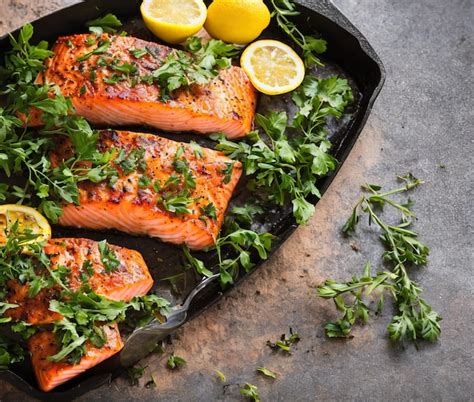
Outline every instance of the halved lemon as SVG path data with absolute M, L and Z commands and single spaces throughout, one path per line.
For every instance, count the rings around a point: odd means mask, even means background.
M 245 49 L 241 57 L 241 65 L 256 89 L 265 94 L 270 95 L 277 95 L 289 92 L 297 88 L 302 82 L 305 76 L 305 67 L 303 62 L 299 56 L 287 45 L 281 42 L 273 40 L 261 40 L 253 43 Z
M 30 243 L 44 241 L 51 238 L 51 228 L 45 217 L 40 214 L 37 210 L 26 206 L 13 204 L 7 204 L 5 205 L 0 205 L 0 245 L 6 243 L 9 232 L 12 226 L 16 222 L 18 222 L 18 229 L 20 233 L 30 230 L 32 234 L 36 234 L 38 237 L 31 241 Z
M 145 24 L 156 36 L 165 41 L 172 44 L 182 43 L 189 37 L 195 34 L 203 27 L 207 14 L 207 8 L 202 0 L 144 0 L 140 8 Z

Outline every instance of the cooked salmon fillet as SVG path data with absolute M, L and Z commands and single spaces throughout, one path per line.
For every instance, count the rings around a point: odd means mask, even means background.
M 241 163 L 228 158 L 220 152 L 170 140 L 149 134 L 110 130 L 101 132 L 99 140 L 99 148 L 102 152 L 114 150 L 115 154 L 114 165 L 119 175 L 112 186 L 106 180 L 98 184 L 86 181 L 79 185 L 80 196 L 79 205 L 70 204 L 65 206 L 59 222 L 60 225 L 94 229 L 114 229 L 133 234 L 141 234 L 159 238 L 167 242 L 178 244 L 186 244 L 193 249 L 202 249 L 213 245 L 221 227 L 228 204 L 242 171 Z M 51 156 L 53 165 L 58 165 L 60 161 L 70 156 L 70 144 L 66 141 L 58 145 Z M 135 160 L 135 168 L 130 170 L 130 160 Z M 141 152 L 141 157 L 137 160 L 137 154 Z
M 63 95 L 70 97 L 77 113 L 93 123 L 110 126 L 125 125 L 147 125 L 169 131 L 192 131 L 200 133 L 222 132 L 229 138 L 243 137 L 251 131 L 256 107 L 256 92 L 247 76 L 241 68 L 235 66 L 220 71 L 219 76 L 205 85 L 196 85 L 175 91 L 167 101 L 161 101 L 159 85 L 141 80 L 148 77 L 164 63 L 167 56 L 175 50 L 171 48 L 132 37 L 126 37 L 103 34 L 101 38 L 93 39 L 93 35 L 81 34 L 65 37 L 60 37 L 53 48 L 54 56 L 47 60 L 45 72 L 38 78 L 38 82 L 54 83 L 58 85 Z M 130 50 L 143 50 L 147 53 L 140 57 L 135 57 Z M 99 54 L 89 54 L 95 51 Z
M 50 331 L 46 331 L 38 332 L 29 338 L 28 345 L 31 355 L 32 364 L 40 389 L 47 392 L 60 385 L 79 375 L 119 352 L 123 347 L 123 343 L 118 329 L 117 324 L 107 324 L 102 326 L 107 342 L 103 347 L 97 348 L 88 343 L 86 345 L 86 353 L 77 364 L 71 364 L 66 361 L 54 362 L 48 360 L 48 357 L 60 352 L 56 341 L 55 334 Z
M 59 267 L 67 267 L 70 271 L 68 278 L 68 287 L 74 291 L 80 289 L 86 279 L 92 291 L 113 300 L 122 301 L 130 301 L 133 297 L 147 294 L 153 284 L 153 280 L 150 274 L 141 254 L 136 251 L 112 245 L 108 245 L 120 263 L 114 271 L 107 272 L 101 259 L 98 242 L 87 239 L 73 238 L 51 239 L 44 248 L 46 254 L 50 255 L 51 269 L 55 270 Z M 36 296 L 29 298 L 28 293 L 30 286 L 13 281 L 8 281 L 9 292 L 6 298 L 9 303 L 18 304 L 18 307 L 7 310 L 4 314 L 15 320 L 21 320 L 31 324 L 39 325 L 46 324 L 62 319 L 60 314 L 49 310 L 49 300 L 59 296 L 60 289 L 56 287 L 41 290 Z

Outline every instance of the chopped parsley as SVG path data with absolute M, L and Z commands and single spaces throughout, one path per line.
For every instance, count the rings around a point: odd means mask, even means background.
M 152 182 L 150 178 L 149 177 L 145 175 L 141 175 L 138 180 L 138 184 L 139 188 L 146 188 L 150 186 Z
M 200 208 L 200 211 L 203 216 L 210 218 L 214 220 L 217 220 L 216 210 L 215 206 L 212 202 Z
M 162 204 L 166 211 L 172 212 L 176 214 L 191 214 L 194 212 L 187 207 L 195 200 L 189 197 L 189 192 L 184 191 L 176 195 L 169 193 L 164 194 L 159 201 L 160 204 Z
M 88 60 L 91 56 L 105 53 L 109 48 L 111 44 L 109 40 L 101 40 L 98 44 L 97 48 L 85 54 L 77 59 L 78 62 L 82 62 Z
M 231 180 L 234 166 L 235 163 L 234 162 L 232 163 L 225 163 L 226 167 L 219 170 L 219 172 L 223 174 L 224 176 L 223 180 L 224 184 L 228 184 L 230 181 Z
M 136 58 L 141 58 L 147 54 L 148 54 L 148 50 L 146 49 L 139 49 L 133 48 L 128 51 Z
M 184 358 L 177 356 L 173 353 L 168 357 L 167 364 L 168 368 L 172 369 L 176 369 L 182 366 L 186 363 L 186 360 Z
M 106 240 L 104 240 L 100 242 L 99 241 L 98 245 L 101 261 L 103 263 L 105 271 L 108 273 L 115 271 L 119 268 L 120 262 L 117 257 L 116 253 L 110 248 Z

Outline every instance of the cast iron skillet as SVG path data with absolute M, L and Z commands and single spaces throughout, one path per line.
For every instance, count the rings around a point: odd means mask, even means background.
M 385 71 L 380 59 L 364 37 L 329 0 L 306 1 L 309 7 L 299 6 L 301 15 L 294 20 L 305 34 L 321 35 L 329 44 L 327 52 L 322 58 L 326 67 L 317 69 L 311 73 L 321 77 L 337 74 L 348 79 L 355 96 L 354 104 L 349 107 L 347 115 L 339 121 L 330 121 L 328 132 L 333 145 L 332 153 L 342 165 L 359 135 L 385 80 Z M 138 250 L 142 253 L 155 279 L 155 291 L 179 304 L 183 298 L 200 280 L 191 270 L 183 271 L 179 249 L 154 239 L 135 237 L 115 232 L 101 232 L 54 227 L 53 232 L 54 237 L 85 237 L 97 240 L 107 239 L 111 243 Z M 123 28 L 131 35 L 150 40 L 155 40 L 142 24 L 139 11 L 140 0 L 87 0 L 44 17 L 33 22 L 35 30 L 33 42 L 44 39 L 53 43 L 58 36 L 86 32 L 85 22 L 110 12 L 116 14 L 125 24 Z M 95 367 L 76 379 L 61 386 L 49 393 L 39 392 L 29 361 L 0 373 L 1 377 L 30 395 L 39 399 L 70 400 L 106 383 L 123 369 L 120 364 L 120 355 Z M 289 207 L 268 210 L 255 224 L 264 228 L 277 236 L 272 253 L 293 233 L 297 227 Z M 228 289 L 222 289 L 215 283 L 193 301 L 189 313 L 190 320 L 217 301 Z M 179 141 L 195 140 L 206 147 L 213 147 L 213 142 L 204 137 L 185 133 L 169 134 L 145 127 L 133 127 L 134 131 L 155 133 Z M 285 96 L 271 98 L 262 96 L 258 107 L 259 111 L 288 109 Z M 291 44 L 273 20 L 271 26 L 262 34 L 262 38 L 276 38 Z M 244 182 L 237 187 L 233 205 L 243 203 L 248 196 Z M 317 183 L 322 195 L 336 175 L 337 170 Z M 2 37 L 0 41 L 0 53 L 9 49 L 8 37 Z M 241 272 L 236 282 L 240 283 L 249 274 Z M 253 256 L 257 268 L 264 262 Z M 210 260 L 213 256 L 198 255 L 201 259 Z M 162 279 L 174 277 L 173 281 Z

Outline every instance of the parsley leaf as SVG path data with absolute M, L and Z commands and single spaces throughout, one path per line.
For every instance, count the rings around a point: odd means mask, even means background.
M 118 29 L 122 26 L 121 21 L 113 14 L 109 13 L 104 16 L 87 22 L 85 26 L 88 26 L 90 31 L 100 36 L 103 32 L 110 33 L 116 33 Z
M 258 393 L 258 387 L 252 384 L 248 383 L 247 382 L 244 386 L 240 387 L 240 391 L 241 395 L 246 397 L 255 402 L 259 402 L 261 401 L 260 397 Z
M 184 358 L 177 356 L 173 353 L 169 356 L 169 357 L 167 361 L 167 367 L 171 369 L 176 369 L 182 366 L 186 363 L 186 360 Z
M 117 257 L 116 253 L 109 247 L 106 240 L 98 242 L 98 245 L 101 261 L 103 264 L 106 272 L 109 273 L 117 270 L 120 266 L 120 262 Z

